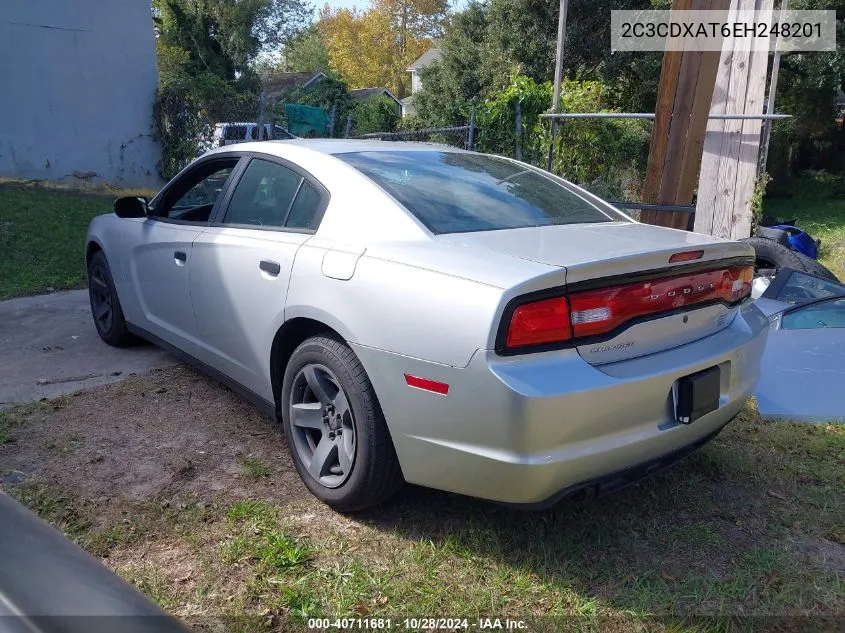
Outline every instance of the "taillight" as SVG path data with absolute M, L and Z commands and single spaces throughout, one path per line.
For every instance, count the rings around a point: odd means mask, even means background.
M 721 269 L 672 276 L 592 290 L 571 293 L 565 296 L 544 299 L 519 305 L 512 311 L 504 347 L 511 348 L 561 343 L 577 338 L 605 335 L 633 320 L 702 304 L 719 301 L 732 305 L 750 295 L 754 268 L 748 264 Z
M 750 293 L 753 270 L 752 266 L 738 266 L 729 268 L 675 276 L 571 294 L 569 298 L 574 337 L 594 336 L 607 333 L 634 319 L 708 302 L 721 301 L 731 304 L 743 299 Z
M 569 311 L 565 297 L 556 297 L 519 305 L 512 313 L 506 337 L 506 347 L 511 348 L 562 342 L 570 339 L 572 334 L 570 322 Z

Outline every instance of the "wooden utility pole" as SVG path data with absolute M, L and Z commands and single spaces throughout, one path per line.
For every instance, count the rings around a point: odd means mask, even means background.
M 751 204 L 756 183 L 762 123 L 760 118 L 743 119 L 711 119 L 707 127 L 696 206 L 695 231 L 732 239 L 742 239 L 750 236 L 752 220 Z M 757 117 L 762 114 L 769 53 L 768 49 L 761 50 L 759 46 L 752 50 L 748 39 L 726 39 L 721 58 L 711 113 Z M 757 21 L 771 19 L 772 0 L 732 0 L 731 11 L 760 11 Z
M 690 205 L 695 192 L 710 107 L 717 75 L 720 53 L 715 51 L 667 50 L 664 55 L 660 79 L 653 132 L 642 196 L 642 202 L 656 204 Z M 641 222 L 683 229 L 688 228 L 689 214 L 680 212 L 644 211 L 641 215 Z M 731 0 L 673 0 L 672 10 L 727 10 Z

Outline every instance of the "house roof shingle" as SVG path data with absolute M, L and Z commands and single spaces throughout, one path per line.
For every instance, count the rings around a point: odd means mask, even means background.
M 441 49 L 434 47 L 430 48 L 410 65 L 407 70 L 410 71 L 418 70 L 438 60 L 442 55 Z
M 262 84 L 265 91 L 269 93 L 277 93 L 290 88 L 301 88 L 311 83 L 319 77 L 321 79 L 327 76 L 323 71 L 316 72 L 289 72 L 277 73 L 262 80 Z
M 367 88 L 353 89 L 348 92 L 355 100 L 362 101 L 376 95 L 385 94 L 398 103 L 402 103 L 390 90 L 385 87 L 371 87 Z

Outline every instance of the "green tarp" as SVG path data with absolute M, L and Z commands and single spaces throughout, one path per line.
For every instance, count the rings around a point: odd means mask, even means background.
M 329 114 L 322 108 L 298 104 L 286 104 L 284 108 L 288 124 L 288 130 L 293 134 L 297 136 L 306 138 L 319 137 L 326 137 L 329 123 Z

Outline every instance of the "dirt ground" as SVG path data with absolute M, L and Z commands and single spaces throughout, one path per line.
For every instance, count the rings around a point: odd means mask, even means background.
M 0 448 L 0 461 L 5 471 L 17 471 L 17 478 L 35 476 L 44 483 L 74 493 L 77 498 L 103 503 L 159 501 L 166 502 L 194 492 L 202 502 L 210 503 L 222 492 L 230 499 L 261 498 L 271 501 L 293 500 L 310 495 L 291 464 L 281 427 L 230 390 L 185 366 L 155 371 L 148 376 L 107 387 L 98 387 L 61 398 L 48 406 L 62 409 L 61 422 L 46 413 L 34 416 L 16 432 L 15 444 Z M 243 462 L 258 459 L 270 468 L 270 476 L 248 478 Z
M 301 630 L 310 616 L 431 616 L 460 615 L 540 618 L 529 631 L 571 629 L 602 631 L 653 630 L 727 630 L 725 617 L 744 617 L 747 625 L 785 624 L 777 630 L 835 630 L 845 608 L 845 426 L 765 423 L 750 407 L 712 443 L 671 470 L 604 499 L 570 499 L 543 513 L 519 512 L 474 499 L 408 486 L 387 505 L 348 517 L 334 512 L 311 497 L 291 464 L 281 427 L 232 392 L 188 367 L 178 366 L 0 413 L 0 487 L 7 490 L 173 614 L 199 629 L 252 631 Z M 676 618 L 713 617 L 703 628 L 678 626 Z

